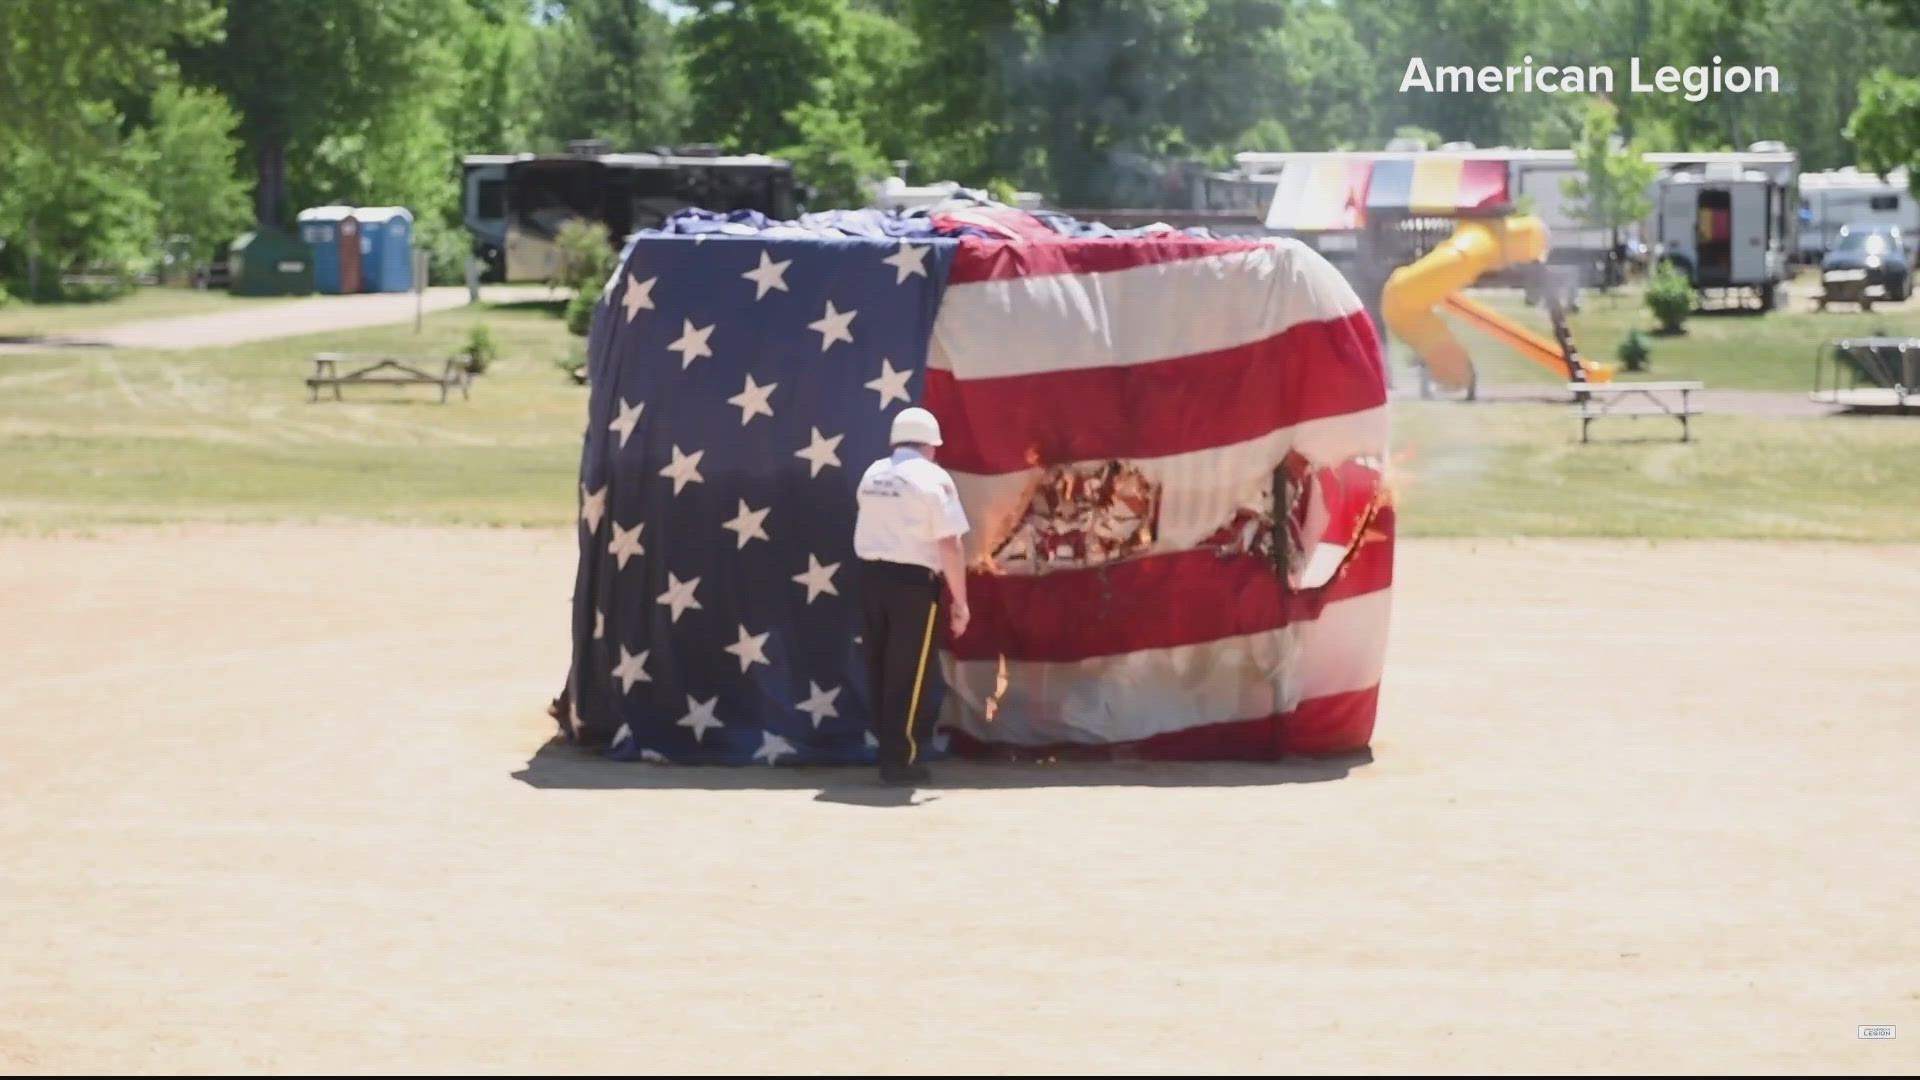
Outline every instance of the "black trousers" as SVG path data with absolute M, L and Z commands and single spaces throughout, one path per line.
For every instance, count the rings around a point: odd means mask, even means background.
M 946 605 L 941 579 L 935 572 L 917 565 L 863 560 L 861 564 L 861 605 L 863 644 L 869 671 L 874 733 L 878 744 L 881 766 L 915 765 L 928 749 L 936 716 L 928 704 L 938 683 L 935 643 Z

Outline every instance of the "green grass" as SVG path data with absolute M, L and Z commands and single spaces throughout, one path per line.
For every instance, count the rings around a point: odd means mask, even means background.
M 1579 444 L 1579 424 L 1566 405 L 1411 402 L 1395 406 L 1401 531 L 1410 536 L 1504 537 L 1509 536 L 1883 540 L 1920 541 L 1920 419 L 1893 417 L 1758 418 L 1735 416 L 1696 417 L 1694 443 L 1681 444 L 1678 422 L 1662 417 L 1602 420 L 1592 427 L 1594 443 Z
M 201 521 L 344 521 L 565 528 L 572 520 L 586 393 L 553 366 L 580 348 L 550 306 L 481 307 L 430 314 L 420 336 L 408 324 L 190 353 L 70 352 L 0 355 L 0 531 L 68 533 L 121 525 Z M 1395 406 L 1396 479 L 1404 535 L 1790 538 L 1920 541 L 1920 419 L 1764 419 L 1709 415 L 1696 421 L 1697 443 L 1679 444 L 1677 424 L 1662 418 L 1602 421 L 1590 446 L 1578 444 L 1578 424 L 1565 404 L 1408 403 Z M 316 350 L 389 351 L 433 361 L 459 350 L 471 325 L 483 321 L 492 328 L 501 356 L 467 401 L 440 405 L 432 388 L 346 390 L 346 402 L 309 404 L 303 382 Z
M 1807 391 L 1813 388 L 1816 349 L 1836 338 L 1873 333 L 1920 336 L 1920 300 L 1878 306 L 1871 314 L 1840 307 L 1819 314 L 1808 309 L 1807 298 L 1818 282 L 1804 275 L 1793 283 L 1789 308 L 1765 315 L 1696 312 L 1686 323 L 1684 335 L 1672 337 L 1653 336 L 1654 321 L 1637 286 L 1607 295 L 1590 291 L 1583 295 L 1583 310 L 1570 318 L 1575 341 L 1584 357 L 1618 366 L 1616 350 L 1630 328 L 1638 327 L 1651 349 L 1651 370 L 1643 374 L 1618 373 L 1621 380 L 1701 380 L 1707 387 Z M 1454 327 L 1473 358 L 1483 385 L 1564 382 L 1564 377 L 1526 360 L 1493 341 L 1455 323 Z M 1480 300 L 1548 337 L 1552 334 L 1543 309 L 1525 307 L 1514 293 L 1494 293 Z
M 571 518 L 586 395 L 553 365 L 580 347 L 550 310 L 537 306 L 480 307 L 430 314 L 420 335 L 407 324 L 188 353 L 46 353 L 0 357 L 0 527 L 38 531 L 181 520 L 351 520 L 486 525 L 563 525 Z M 382 352 L 418 358 L 437 372 L 441 358 L 457 352 L 476 321 L 491 327 L 500 356 L 472 390 L 471 400 L 440 405 L 436 388 L 345 388 L 345 401 L 308 404 L 305 383 L 315 351 Z
M 224 291 L 149 286 L 109 300 L 30 303 L 17 296 L 0 308 L 0 338 L 32 338 L 55 334 L 70 334 L 153 319 L 204 314 L 251 304 L 286 302 L 288 298 L 262 298 L 236 297 Z

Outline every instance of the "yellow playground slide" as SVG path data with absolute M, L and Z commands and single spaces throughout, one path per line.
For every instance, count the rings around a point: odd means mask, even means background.
M 1504 218 L 1462 221 L 1448 241 L 1417 261 L 1392 273 L 1382 293 L 1382 313 L 1389 330 L 1417 352 L 1433 384 L 1448 389 L 1463 389 L 1473 384 L 1472 360 L 1436 309 L 1449 313 L 1560 376 L 1568 373 L 1559 344 L 1484 306 L 1456 295 L 1483 275 L 1511 265 L 1543 261 L 1547 250 L 1547 229 L 1535 215 L 1521 215 Z M 1612 368 L 1581 359 L 1588 382 L 1610 381 Z

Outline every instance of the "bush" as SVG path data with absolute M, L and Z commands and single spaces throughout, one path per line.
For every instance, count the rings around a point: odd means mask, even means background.
M 479 375 L 486 371 L 497 356 L 497 347 L 494 341 L 489 327 L 484 324 L 478 324 L 471 329 L 465 350 L 468 358 L 467 369 L 471 374 Z
M 574 220 L 560 228 L 556 241 L 559 251 L 560 266 L 556 283 L 560 286 L 595 294 L 614 271 L 617 254 L 612 248 L 607 228 L 603 223 Z
M 577 290 L 566 308 L 565 315 L 569 331 L 576 336 L 585 337 L 589 335 L 595 311 L 599 301 L 599 294 L 595 289 L 583 287 Z
M 994 200 L 1008 206 L 1017 206 L 1019 197 L 1018 188 L 1012 182 L 1000 177 L 994 177 L 986 183 L 985 190 Z
M 1645 299 L 1664 333 L 1680 333 L 1693 308 L 1694 290 L 1686 276 L 1670 263 L 1663 261 L 1655 270 L 1646 288 Z
M 1625 370 L 1631 372 L 1647 371 L 1650 349 L 1636 328 L 1632 328 L 1618 347 L 1616 355 L 1620 359 Z
M 472 239 L 463 226 L 450 226 L 430 216 L 423 216 L 417 225 L 414 242 L 416 249 L 428 255 L 428 285 L 464 285 L 466 281 L 466 261 L 472 249 Z

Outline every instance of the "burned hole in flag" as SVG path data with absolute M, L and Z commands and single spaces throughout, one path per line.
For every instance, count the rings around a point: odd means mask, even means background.
M 1368 526 L 1384 494 L 1381 464 L 1375 457 L 1353 457 L 1331 464 L 1316 464 L 1297 451 L 1290 451 L 1270 475 L 1270 483 L 1255 496 L 1241 503 L 1230 519 L 1201 543 L 1220 557 L 1251 556 L 1265 561 L 1290 590 L 1323 588 L 1346 566 L 1355 550 L 1366 539 Z
M 1097 567 L 1151 551 L 1158 526 L 1160 488 L 1144 471 L 1123 461 L 1055 465 L 1034 481 L 1006 534 L 990 547 L 990 566 L 999 573 L 1043 574 L 1053 570 Z

